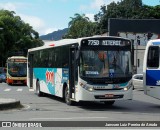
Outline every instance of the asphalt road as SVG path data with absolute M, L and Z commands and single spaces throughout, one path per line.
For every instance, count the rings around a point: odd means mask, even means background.
M 14 109 L 10 110 L 0 111 L 0 117 L 4 117 L 0 119 L 2 121 L 8 121 L 6 120 L 13 121 L 160 121 L 160 100 L 155 99 L 151 97 L 144 95 L 143 91 L 134 90 L 133 94 L 133 100 L 120 101 L 116 101 L 114 105 L 110 107 L 105 106 L 103 103 L 93 103 L 89 102 L 85 103 L 77 104 L 74 106 L 69 106 L 65 104 L 61 98 L 59 98 L 52 96 L 38 97 L 33 91 L 29 91 L 28 87 L 24 86 L 9 86 L 5 83 L 1 83 L 0 86 L 0 98 L 11 98 L 16 99 L 21 101 L 22 105 L 24 105 L 24 108 L 20 109 Z

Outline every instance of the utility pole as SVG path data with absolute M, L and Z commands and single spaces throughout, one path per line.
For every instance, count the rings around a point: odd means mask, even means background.
M 138 43 L 136 41 L 136 74 L 137 74 L 138 62 L 138 53 L 137 55 L 138 51 Z

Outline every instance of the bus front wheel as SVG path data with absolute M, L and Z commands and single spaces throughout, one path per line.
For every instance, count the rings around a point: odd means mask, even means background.
M 67 105 L 73 105 L 73 101 L 71 100 L 69 96 L 69 91 L 67 86 L 65 89 L 65 101 Z

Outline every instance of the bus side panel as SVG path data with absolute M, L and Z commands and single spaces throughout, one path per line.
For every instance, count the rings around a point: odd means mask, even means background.
M 160 86 L 160 70 L 146 70 L 146 85 L 149 86 Z
M 144 53 L 143 66 L 143 84 L 144 94 L 148 95 L 147 94 L 146 81 L 146 73 L 147 65 L 147 61 L 148 51 L 147 51 L 149 47 L 150 46 L 146 46 L 146 49 Z
M 55 74 L 57 71 L 57 69 L 51 68 L 34 68 L 34 78 L 39 80 L 40 86 L 40 91 L 42 91 L 42 92 L 50 94 L 55 95 Z
M 160 90 L 160 70 L 146 70 L 146 82 L 147 92 L 146 90 L 147 94 L 148 95 L 149 95 L 156 98 L 160 99 L 160 92 L 159 94 Z
M 59 97 L 60 97 L 64 96 L 62 95 L 62 91 L 63 85 L 61 81 L 62 81 L 62 69 L 57 69 L 57 73 L 56 71 L 54 78 L 55 78 L 55 95 Z
M 57 72 L 55 78 L 55 83 L 56 83 L 55 87 L 56 85 L 55 90 L 56 91 L 55 94 L 56 96 L 63 97 L 63 86 L 65 82 L 68 86 L 69 82 L 69 69 L 67 68 L 63 68 L 61 69 L 57 69 Z
M 36 80 L 38 79 L 40 83 L 40 88 L 41 92 L 42 92 L 53 95 L 60 97 L 63 97 L 63 85 L 65 81 L 68 85 L 69 75 L 69 69 L 65 68 L 58 68 L 60 69 L 52 68 L 34 68 L 34 78 L 35 80 L 33 81 L 35 85 L 36 84 Z M 35 86 L 34 88 L 36 88 Z

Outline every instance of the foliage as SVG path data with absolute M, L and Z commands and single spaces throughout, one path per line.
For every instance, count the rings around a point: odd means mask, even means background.
M 110 18 L 129 19 L 160 19 L 160 5 L 156 6 L 152 6 L 144 5 L 142 2 L 142 0 L 121 0 L 121 1 L 116 3 L 114 2 L 113 2 L 106 6 L 106 5 L 101 6 L 100 10 L 94 17 L 95 22 L 91 22 L 85 15 L 75 14 L 74 17 L 71 17 L 71 21 L 69 23 L 69 31 L 67 35 L 63 38 L 71 38 L 84 37 L 88 36 L 99 35 L 108 32 L 108 21 Z
M 116 2 L 118 3 L 113 2 L 111 3 L 107 6 L 105 5 L 101 6 L 101 8 L 98 14 L 96 14 L 94 18 L 95 20 L 98 24 L 98 28 L 97 32 L 105 33 L 108 29 L 107 24 L 108 26 L 108 19 L 112 18 L 129 19 L 159 19 L 160 17 L 160 5 L 156 6 L 151 6 L 143 5 L 142 0 L 123 0 L 120 2 Z
M 68 33 L 62 38 L 72 38 L 85 37 L 94 35 L 96 29 L 96 25 L 95 23 L 90 21 L 88 17 L 86 17 L 83 13 L 82 15 L 78 14 L 75 14 L 74 17 L 71 17 L 71 21 L 69 23 L 69 29 Z
M 39 40 L 39 34 L 34 30 L 33 29 L 30 25 L 21 20 L 22 19 L 18 16 L 15 16 L 15 12 L 6 10 L 0 10 L 0 46 L 0 60 L 4 62 L 1 62 L 4 64 L 6 60 L 7 56 L 8 58 L 9 53 L 18 51 L 22 51 L 26 53 L 27 49 L 42 45 L 43 45 L 41 40 Z

